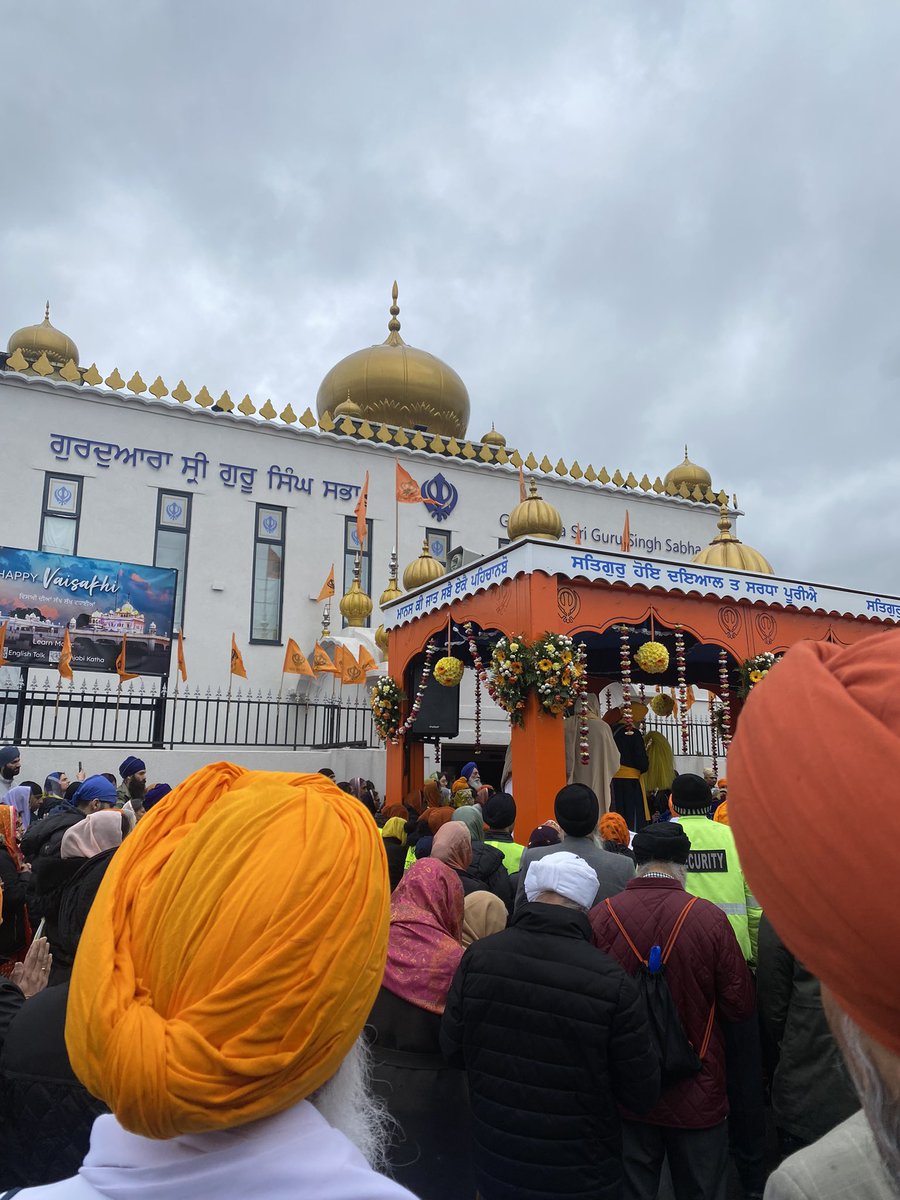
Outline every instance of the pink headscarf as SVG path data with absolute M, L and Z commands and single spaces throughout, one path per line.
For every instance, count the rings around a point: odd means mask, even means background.
M 426 1011 L 443 1014 L 450 985 L 463 953 L 461 938 L 464 903 L 463 887 L 455 873 L 442 862 L 423 857 L 412 865 L 391 896 L 391 911 L 387 961 L 382 984 L 392 993 Z
M 62 839 L 60 851 L 62 859 L 90 858 L 104 851 L 120 845 L 122 841 L 122 813 L 117 810 L 93 813 L 67 830 Z
M 451 820 L 449 823 L 442 825 L 434 836 L 431 854 L 431 858 L 436 859 L 457 870 L 467 870 L 472 860 L 472 838 L 466 823 Z

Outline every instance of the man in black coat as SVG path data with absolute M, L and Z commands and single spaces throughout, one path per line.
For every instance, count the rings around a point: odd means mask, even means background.
M 599 887 L 595 871 L 579 856 L 562 850 L 531 864 L 526 885 L 528 902 L 516 911 L 507 930 L 473 943 L 464 956 L 451 986 L 441 1028 L 441 1048 L 449 1063 L 467 1070 L 473 1117 L 474 1161 L 481 1200 L 555 1200 L 567 1196 L 600 1200 L 620 1200 L 623 1185 L 619 1104 L 640 1113 L 654 1105 L 659 1092 L 659 1064 L 651 1047 L 646 1015 L 635 984 L 614 961 L 591 945 L 591 930 L 585 914 Z

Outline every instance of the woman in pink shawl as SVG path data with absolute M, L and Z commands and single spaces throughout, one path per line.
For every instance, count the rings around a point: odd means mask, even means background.
M 388 952 L 384 981 L 366 1026 L 374 1057 L 373 1087 L 401 1128 L 404 1140 L 389 1148 L 388 1157 L 395 1178 L 422 1200 L 452 1200 L 476 1194 L 468 1148 L 470 1114 L 464 1073 L 445 1065 L 439 1046 L 440 1022 L 450 985 L 462 955 L 463 888 L 453 868 L 431 857 L 415 861 L 392 894 Z

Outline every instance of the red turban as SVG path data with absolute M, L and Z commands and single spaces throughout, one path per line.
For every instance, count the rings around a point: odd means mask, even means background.
M 729 814 L 743 869 L 754 893 L 787 945 L 831 991 L 854 1021 L 883 1046 L 900 1055 L 900 918 L 888 892 L 896 867 L 896 835 L 900 830 L 900 809 L 890 787 L 900 768 L 900 633 L 869 636 L 849 648 L 821 642 L 800 642 L 750 695 L 729 753 Z M 851 808 L 869 836 L 846 837 L 848 812 Z

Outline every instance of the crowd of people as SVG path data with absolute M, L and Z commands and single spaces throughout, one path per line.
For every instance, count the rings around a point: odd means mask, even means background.
M 876 790 L 862 796 L 869 838 L 845 838 L 851 761 L 891 762 L 897 743 L 891 680 L 900 677 L 900 638 L 889 634 L 849 648 L 810 643 L 794 648 L 746 705 L 729 757 L 728 779 L 676 773 L 658 746 L 619 755 L 612 721 L 598 788 L 575 778 L 550 798 L 544 823 L 520 831 L 515 796 L 485 784 L 472 761 L 452 780 L 439 772 L 403 797 L 381 797 L 370 779 L 251 771 L 223 763 L 203 768 L 178 786 L 147 785 L 146 765 L 130 754 L 116 774 L 22 782 L 19 748 L 0 746 L 0 1183 L 29 1200 L 153 1197 L 314 1196 L 323 1200 L 550 1200 L 557 1197 L 603 1200 L 854 1197 L 877 1200 L 900 1195 L 900 1023 L 894 972 L 898 932 L 889 893 L 892 811 Z M 853 759 L 837 750 L 852 723 Z

